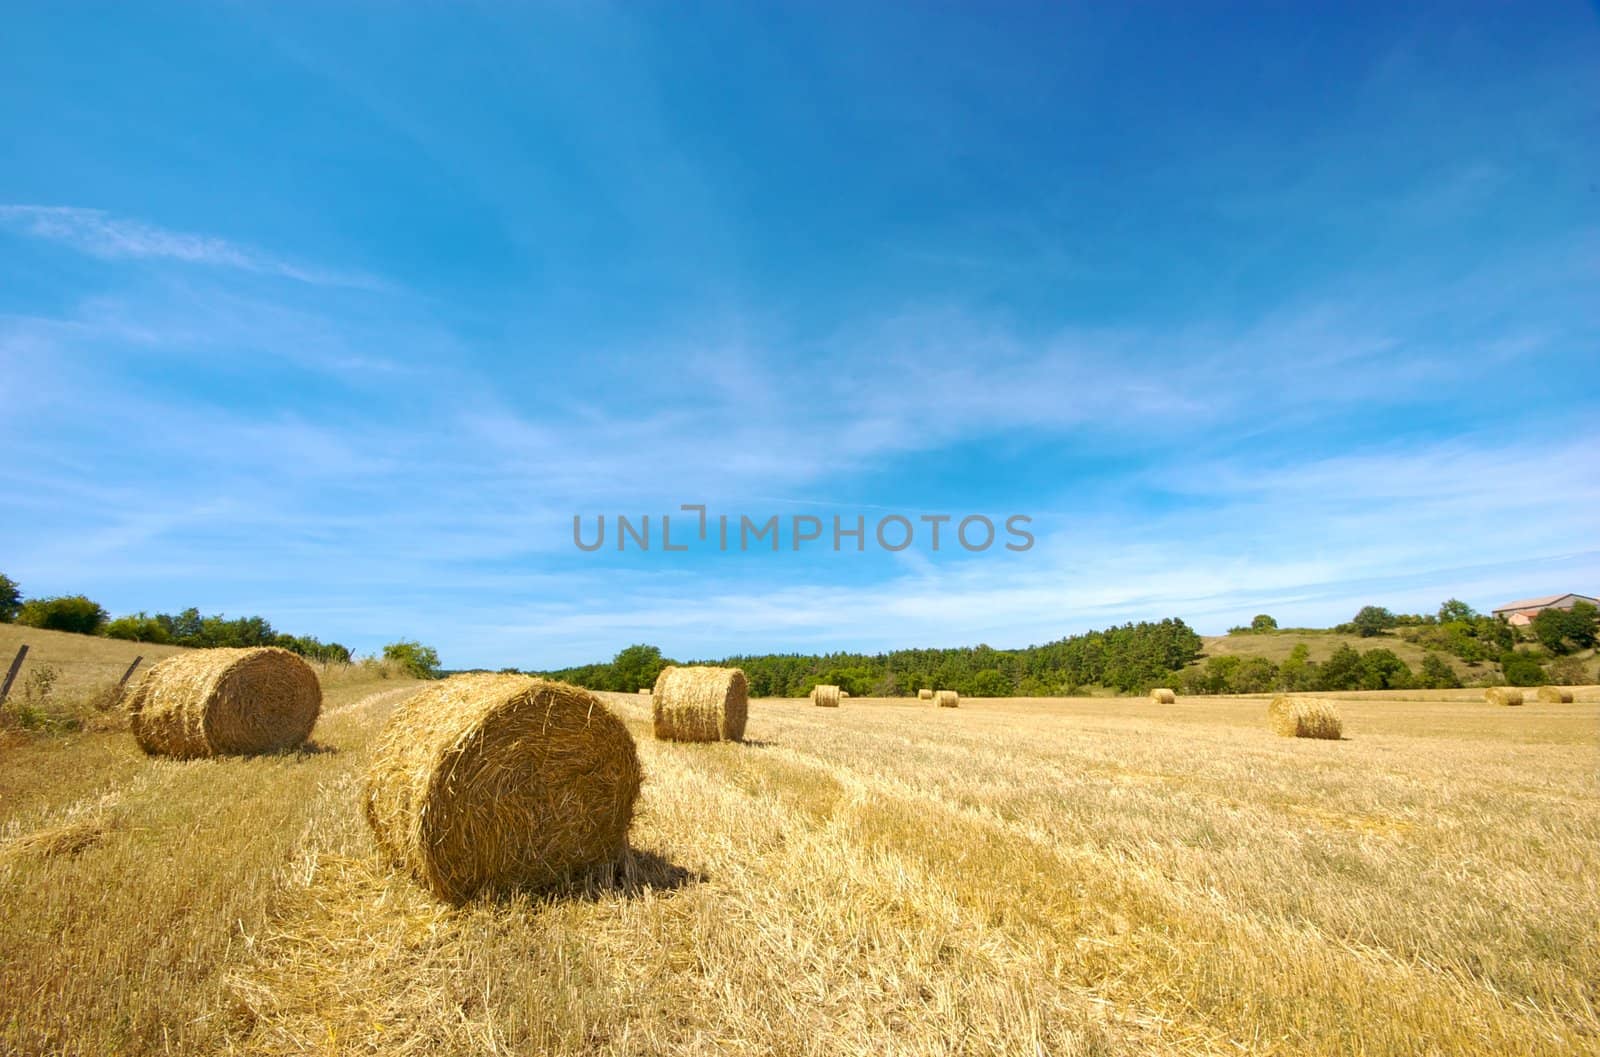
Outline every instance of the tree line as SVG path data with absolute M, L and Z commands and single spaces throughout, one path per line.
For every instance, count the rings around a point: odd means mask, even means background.
M 775 654 L 741 655 L 683 662 L 739 667 L 745 671 L 753 697 L 804 697 L 817 684 L 834 684 L 856 696 L 911 696 L 921 687 L 951 689 L 968 696 L 1049 696 L 1077 693 L 1090 686 L 1110 687 L 1122 692 L 1143 692 L 1166 681 L 1198 655 L 1201 639 L 1183 620 L 1168 619 L 1157 622 L 1130 623 L 1020 649 L 998 649 L 985 645 L 961 648 L 896 650 L 882 653 Z M 662 667 L 671 663 L 656 646 L 636 645 L 620 651 L 612 661 L 540 673 L 596 690 L 631 692 L 653 684 Z
M 337 642 L 323 642 L 312 636 L 278 632 L 264 616 L 229 618 L 221 614 L 204 616 L 193 606 L 176 614 L 139 612 L 113 619 L 103 607 L 83 594 L 25 599 L 15 581 L 0 573 L 0 622 L 13 622 L 42 629 L 108 637 L 132 641 L 200 648 L 278 646 L 317 661 L 347 663 L 352 661 L 351 650 Z

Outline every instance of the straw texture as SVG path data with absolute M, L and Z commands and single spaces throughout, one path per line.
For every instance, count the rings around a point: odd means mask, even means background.
M 300 656 L 283 649 L 270 647 L 245 649 L 207 649 L 176 655 L 153 665 L 135 685 L 129 695 L 131 726 L 139 746 L 147 753 L 189 758 L 282 751 L 300 746 L 310 734 L 321 711 L 322 689 L 314 671 Z
M 920 688 L 917 692 L 917 696 L 919 700 L 924 700 L 931 701 L 934 697 L 934 691 L 930 688 Z
M 1149 695 L 1152 702 L 1162 704 L 1174 704 L 1176 701 L 1176 694 L 1171 688 L 1154 688 Z
M 1284 695 L 1278 695 L 1271 701 L 1268 711 L 1269 724 L 1279 736 L 1334 740 L 1342 738 L 1342 719 L 1335 702 L 1327 699 Z
M 1573 691 L 1569 689 L 1551 686 L 1543 686 L 1538 689 L 1536 696 L 1538 701 L 1546 703 L 1572 703 L 1574 699 Z
M 545 888 L 583 868 L 613 861 L 623 853 L 641 778 L 635 745 L 625 726 L 592 693 L 567 684 L 517 675 L 460 675 L 431 686 L 404 703 L 385 724 L 366 775 L 364 814 L 386 858 L 439 898 L 457 904 L 476 895 Z
M 1503 706 L 1521 706 L 1524 702 L 1523 690 L 1513 687 L 1490 687 L 1485 690 L 1485 698 L 1488 703 Z
M 653 729 L 656 739 L 697 742 L 727 740 L 742 741 L 748 713 L 748 683 L 742 669 L 701 666 L 667 666 L 659 675 L 652 694 Z
M 954 708 L 959 707 L 959 696 L 958 692 L 951 690 L 937 690 L 934 699 L 937 707 L 946 708 Z

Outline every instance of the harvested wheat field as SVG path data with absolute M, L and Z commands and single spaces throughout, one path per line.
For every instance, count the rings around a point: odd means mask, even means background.
M 1338 695 L 1345 741 L 1277 737 L 1263 721 L 1268 698 L 1187 698 L 1181 712 L 1141 699 L 968 699 L 933 723 L 915 700 L 853 699 L 851 709 L 820 711 L 803 700 L 750 702 L 748 741 L 687 744 L 654 740 L 650 699 L 602 694 L 636 741 L 644 779 L 624 859 L 577 875 L 555 890 L 448 905 L 386 865 L 361 814 L 362 782 L 386 720 L 419 684 L 371 681 L 328 688 L 314 753 L 177 762 L 144 757 L 125 732 L 76 734 L 8 748 L 0 775 L 0 1053 L 654 1054 L 1561 1055 L 1599 1051 L 1600 690 L 1581 688 L 1574 703 L 1486 709 L 1481 693 Z

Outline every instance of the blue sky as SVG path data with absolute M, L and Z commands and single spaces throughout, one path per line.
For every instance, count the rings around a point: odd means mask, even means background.
M 1367 602 L 1408 610 L 1600 587 L 1600 24 L 1592 4 L 1006 7 L 907 5 L 228 5 L 10 9 L 0 43 L 0 428 L 0 567 L 32 595 L 86 592 L 116 613 L 197 605 L 372 650 L 400 636 L 436 644 L 448 666 L 557 666 L 599 659 L 641 640 L 686 659 L 739 652 L 1038 642 L 1123 620 L 1180 616 L 1208 634 L 1266 610 L 1287 624 L 1336 623 Z M 668 514 L 684 502 L 751 517 L 1028 514 L 1032 550 L 721 553 L 581 553 L 572 544 L 572 516 Z

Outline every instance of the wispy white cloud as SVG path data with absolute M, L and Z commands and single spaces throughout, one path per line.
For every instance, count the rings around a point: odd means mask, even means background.
M 4 204 L 0 206 L 0 225 L 29 236 L 56 242 L 95 257 L 110 260 L 147 260 L 172 261 L 206 267 L 230 269 L 285 278 L 312 285 L 379 289 L 385 286 L 381 279 L 355 272 L 336 272 L 309 267 L 269 253 L 212 236 L 170 230 L 133 219 L 118 217 L 103 210 L 83 207 Z

